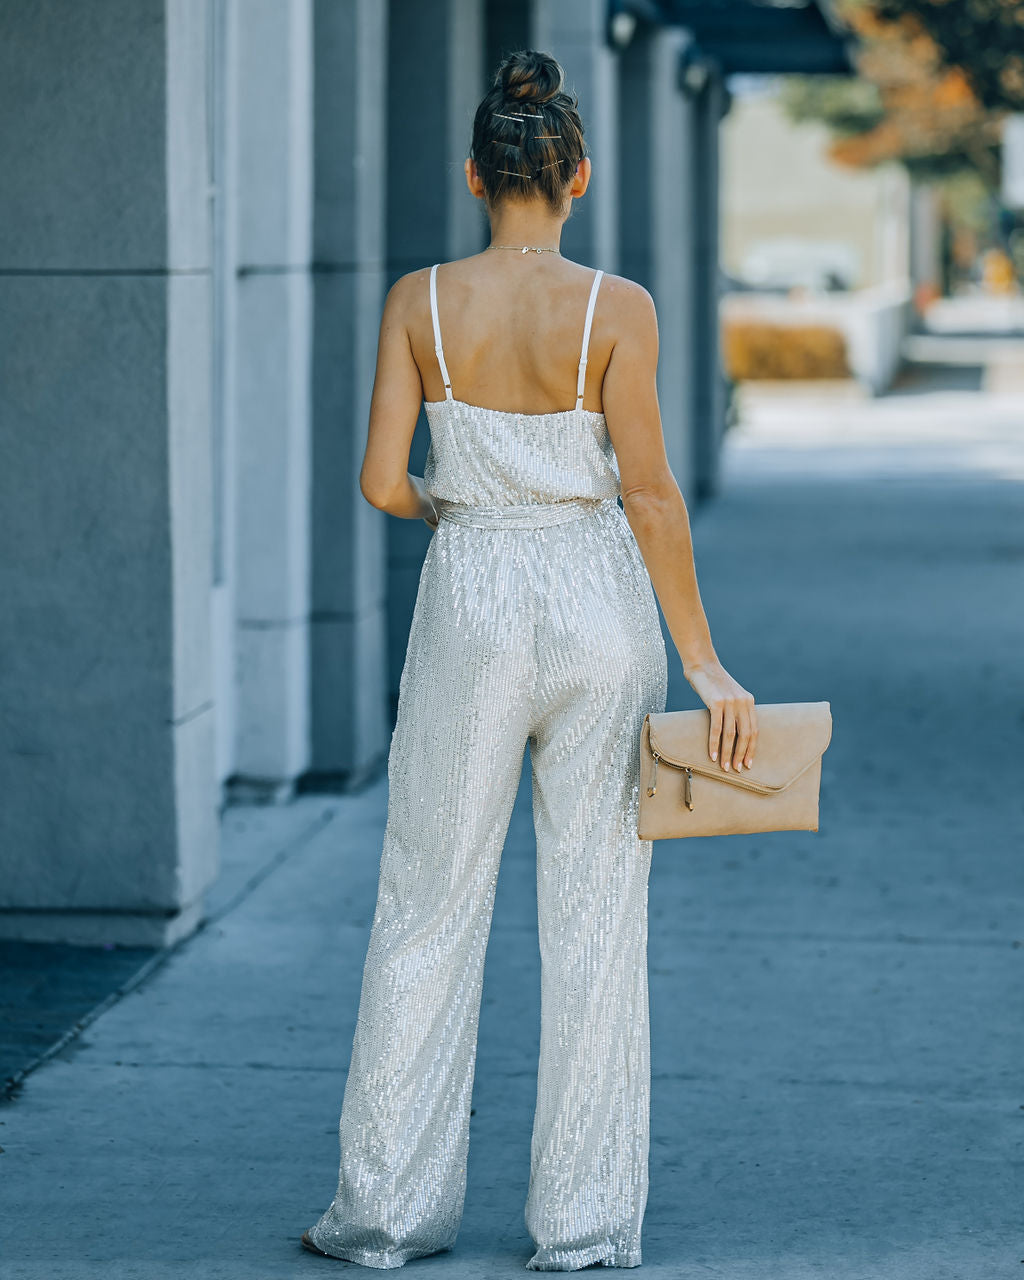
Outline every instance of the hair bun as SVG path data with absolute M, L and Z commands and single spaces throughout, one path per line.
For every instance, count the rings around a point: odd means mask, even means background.
M 508 199 L 541 199 L 555 217 L 566 218 L 572 205 L 567 191 L 587 150 L 575 92 L 565 87 L 563 69 L 553 56 L 535 50 L 521 49 L 506 55 L 492 76 L 490 86 L 474 113 L 472 140 L 469 155 L 476 165 L 489 213 Z
M 531 103 L 541 105 L 552 99 L 563 89 L 564 73 L 560 64 L 550 55 L 532 50 L 522 50 L 511 54 L 504 60 L 499 70 L 497 80 L 506 98 L 511 102 Z

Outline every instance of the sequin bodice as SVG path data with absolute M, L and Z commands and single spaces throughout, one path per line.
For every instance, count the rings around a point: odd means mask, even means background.
M 446 390 L 446 400 L 424 402 L 431 438 L 424 470 L 425 487 L 435 498 L 472 506 L 519 505 L 560 502 L 572 499 L 615 499 L 620 493 L 620 473 L 603 412 L 582 409 L 585 370 L 595 303 L 603 271 L 597 270 L 591 289 L 584 327 L 574 409 L 537 414 L 501 410 L 479 406 L 454 398 L 444 356 L 437 305 L 436 265 L 431 269 L 430 296 L 435 348 Z
M 573 409 L 549 414 L 527 414 L 483 408 L 452 399 L 425 403 L 431 439 L 424 470 L 425 487 L 434 497 L 471 505 L 547 503 L 574 498 L 615 498 L 620 492 L 619 469 L 603 413 Z

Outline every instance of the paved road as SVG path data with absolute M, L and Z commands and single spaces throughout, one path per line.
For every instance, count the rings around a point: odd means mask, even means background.
M 1022 811 L 1024 524 L 1024 402 L 917 384 L 913 393 L 873 402 L 831 394 L 753 394 L 727 452 L 725 495 L 695 518 L 699 573 L 720 656 L 762 701 L 829 698 L 836 726 L 823 773 L 821 831 L 655 845 L 650 940 L 654 1088 L 651 1187 L 644 1241 L 644 1275 L 742 1280 L 982 1280 L 1021 1273 L 1024 1107 Z M 209 925 L 87 1030 L 84 1039 L 32 1074 L 0 1116 L 0 1252 L 5 1280 L 279 1280 L 360 1268 L 300 1252 L 296 1239 L 334 1192 L 337 1123 L 374 895 L 387 792 L 383 781 L 355 798 L 306 798 L 284 809 L 233 809 L 225 820 L 225 870 Z M 475 1280 L 520 1276 L 531 1249 L 522 1220 L 536 1067 L 539 983 L 528 775 L 525 771 L 500 878 L 485 981 L 466 1212 L 455 1251 L 408 1264 L 419 1274 Z M 697 705 L 676 669 L 669 706 Z

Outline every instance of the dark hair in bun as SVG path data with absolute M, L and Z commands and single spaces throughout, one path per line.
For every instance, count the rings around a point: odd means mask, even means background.
M 495 77 L 495 83 L 499 85 L 507 101 L 528 102 L 542 104 L 549 101 L 563 89 L 564 73 L 559 63 L 548 55 L 534 51 L 521 51 L 509 55 L 501 65 Z
M 551 55 L 532 50 L 521 50 L 507 55 L 495 74 L 491 87 L 476 110 L 470 155 L 478 167 L 488 205 L 493 206 L 506 198 L 523 200 L 542 195 L 554 213 L 563 213 L 567 188 L 581 159 L 587 154 L 576 95 L 564 90 L 564 71 Z

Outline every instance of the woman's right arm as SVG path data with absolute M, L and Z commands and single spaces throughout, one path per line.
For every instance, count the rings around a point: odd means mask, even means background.
M 603 409 L 619 465 L 623 508 L 645 562 L 688 682 L 712 713 L 708 755 L 726 770 L 752 766 L 757 740 L 757 720 L 754 699 L 722 666 L 714 649 L 697 582 L 690 525 L 685 501 L 668 463 L 656 387 L 658 352 L 657 318 L 652 297 L 641 285 L 618 276 L 614 279 L 616 338 L 602 388 Z

